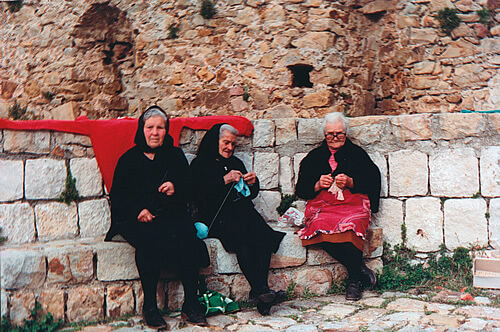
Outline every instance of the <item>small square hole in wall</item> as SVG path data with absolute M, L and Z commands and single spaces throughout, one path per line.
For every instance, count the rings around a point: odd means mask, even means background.
M 293 77 L 292 80 L 292 87 L 305 87 L 310 88 L 314 86 L 310 80 L 310 76 L 309 73 L 313 70 L 313 66 L 309 65 L 301 64 L 295 64 L 297 65 L 292 65 L 288 66 L 288 68 L 291 72 Z

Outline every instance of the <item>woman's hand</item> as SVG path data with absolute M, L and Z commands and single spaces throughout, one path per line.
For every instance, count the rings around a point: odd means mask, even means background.
M 256 181 L 256 173 L 254 172 L 248 172 L 243 176 L 243 180 L 248 184 L 251 185 L 255 183 Z
M 319 180 L 316 183 L 314 187 L 314 189 L 315 191 L 319 191 L 323 189 L 330 188 L 334 181 L 331 175 L 329 174 L 325 175 L 321 175 Z
M 174 194 L 175 190 L 174 185 L 172 182 L 169 181 L 164 183 L 159 187 L 158 191 L 164 193 L 168 196 L 170 196 Z
M 344 174 L 339 174 L 335 177 L 335 181 L 339 189 L 343 189 L 346 187 L 352 188 L 353 186 L 353 179 L 350 177 Z
M 238 182 L 242 176 L 243 176 L 241 172 L 237 170 L 232 170 L 224 176 L 224 180 L 225 184 L 227 184 L 233 182 Z
M 137 218 L 139 222 L 145 222 L 147 223 L 152 222 L 155 217 L 148 209 L 143 209 L 139 214 Z

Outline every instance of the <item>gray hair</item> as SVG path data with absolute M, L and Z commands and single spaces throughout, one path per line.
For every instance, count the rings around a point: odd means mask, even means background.
M 341 122 L 345 131 L 347 135 L 349 131 L 349 124 L 347 118 L 342 114 L 344 113 L 337 112 L 333 112 L 325 115 L 325 116 L 322 123 L 322 129 L 323 133 L 325 132 L 327 123 L 336 123 Z
M 233 134 L 236 135 L 239 133 L 237 129 L 236 129 L 232 126 L 228 124 L 224 124 L 220 127 L 219 134 L 219 139 L 222 135 L 223 131 L 228 131 Z
M 148 119 L 153 117 L 158 116 L 162 117 L 166 124 L 167 120 L 167 117 L 163 111 L 158 107 L 152 106 L 144 113 L 144 118 L 143 116 L 144 121 L 148 120 Z

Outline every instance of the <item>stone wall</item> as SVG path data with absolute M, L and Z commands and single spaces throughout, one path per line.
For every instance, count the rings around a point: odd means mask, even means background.
M 141 311 L 142 293 L 134 260 L 134 249 L 124 242 L 104 243 L 102 239 L 110 223 L 109 203 L 88 137 L 49 131 L 29 132 L 2 130 L 0 136 L 0 226 L 8 241 L 1 247 L 1 312 L 18 324 L 27 317 L 36 300 L 41 303 L 44 310 L 68 321 L 93 320 Z M 375 116 L 352 118 L 350 134 L 354 141 L 366 149 L 380 169 L 382 176 L 381 211 L 375 214 L 364 256 L 372 268 L 381 269 L 382 239 L 393 245 L 402 242 L 401 225 L 405 225 L 408 246 L 422 253 L 436 252 L 443 243 L 449 249 L 471 245 L 500 249 L 500 114 L 424 114 L 397 116 Z M 254 134 L 249 138 L 238 138 L 237 156 L 259 176 L 262 192 L 254 201 L 257 208 L 274 228 L 281 195 L 293 193 L 300 160 L 323 139 L 319 119 L 282 118 L 273 120 L 256 120 Z M 273 255 L 270 282 L 275 289 L 286 289 L 293 282 L 299 295 L 306 289 L 313 293 L 326 294 L 333 281 L 345 277 L 345 270 L 321 250 L 302 248 L 293 228 L 284 228 L 287 234 L 277 254 Z M 218 239 L 207 239 L 212 265 L 205 272 L 209 287 L 245 300 L 249 287 L 238 267 L 235 256 L 224 251 Z M 178 308 L 182 300 L 182 287 L 173 275 L 165 274 L 158 291 L 160 307 Z M 82 199 L 68 205 L 55 201 L 64 188 L 67 169 L 71 170 Z M 181 139 L 181 145 L 190 161 L 204 132 L 184 129 Z M 303 209 L 305 202 L 297 202 L 298 208 Z
M 500 25 L 499 2 L 494 0 L 350 0 L 329 1 L 309 0 L 214 0 L 217 13 L 211 20 L 200 16 L 200 0 L 135 1 L 125 0 L 89 0 L 64 1 L 24 0 L 20 11 L 10 12 L 5 0 L 0 6 L 0 117 L 8 117 L 8 108 L 16 103 L 37 118 L 70 119 L 85 113 L 91 118 L 105 118 L 134 114 L 155 102 L 175 116 L 195 116 L 213 114 L 242 115 L 252 119 L 301 117 L 315 118 L 333 110 L 346 112 L 351 115 L 437 113 L 466 109 L 473 110 L 500 109 Z M 448 36 L 440 30 L 437 12 L 445 7 L 456 8 L 461 25 Z M 493 14 L 488 23 L 482 24 L 476 11 L 488 7 Z M 177 37 L 170 39 L 172 27 L 178 28 Z

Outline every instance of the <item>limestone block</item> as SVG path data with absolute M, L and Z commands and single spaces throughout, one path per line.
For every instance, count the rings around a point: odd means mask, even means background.
M 242 25 L 250 25 L 251 23 L 258 22 L 259 20 L 259 16 L 256 10 L 256 9 L 251 8 L 246 6 L 243 10 L 239 10 L 237 16 L 231 20 L 235 23 Z
M 254 169 L 260 182 L 260 189 L 273 189 L 278 187 L 279 179 L 279 155 L 276 153 L 254 153 Z
M 253 138 L 253 147 L 273 147 L 275 140 L 275 129 L 274 122 L 270 120 L 257 120 L 253 122 L 254 127 Z
M 314 268 L 312 269 L 308 269 L 296 272 L 294 279 L 296 284 L 295 289 L 296 294 L 302 295 L 306 291 L 314 294 L 321 295 L 325 295 L 331 288 L 332 283 L 333 279 L 331 270 L 326 269 Z
M 298 179 L 300 168 L 300 164 L 302 160 L 307 154 L 308 153 L 298 153 L 293 156 L 293 164 L 295 183 L 299 180 Z
M 448 114 L 441 114 L 437 116 L 437 120 L 439 123 L 439 131 L 434 133 L 435 138 L 440 139 L 457 139 L 469 137 L 480 136 L 484 129 L 482 122 L 483 118 L 481 114 L 474 114 L 450 113 Z
M 278 220 L 279 216 L 276 210 L 276 208 L 280 205 L 281 201 L 281 194 L 277 191 L 260 191 L 258 195 L 254 200 L 255 207 L 256 209 L 266 221 L 274 220 L 274 221 Z
M 53 199 L 58 198 L 60 194 L 64 191 L 66 176 L 66 166 L 64 161 L 45 158 L 26 160 L 25 177 L 25 193 L 26 199 Z
M 78 235 L 78 231 L 77 208 L 75 203 L 68 204 L 56 202 L 47 203 L 37 204 L 35 207 L 36 226 L 39 240 L 44 241 L 48 241 L 60 239 L 68 239 L 76 237 Z
M 297 123 L 298 125 L 298 139 L 302 142 L 306 144 L 312 144 L 320 142 L 324 139 L 324 134 L 322 130 L 321 126 L 323 119 L 298 119 Z
M 410 28 L 410 36 L 409 40 L 410 44 L 430 44 L 435 42 L 438 36 L 436 30 L 437 29 L 429 28 L 422 28 L 418 29 L 414 28 Z
M 301 49 L 304 48 L 308 48 L 314 50 L 326 51 L 333 47 L 334 39 L 334 34 L 330 32 L 309 32 L 298 38 L 294 40 L 292 40 L 291 44 L 296 47 Z
M 365 240 L 363 244 L 363 258 L 374 258 L 382 256 L 383 252 L 383 236 L 384 232 L 381 227 L 371 226 L 367 231 L 365 235 Z
M 336 260 L 330 255 L 325 251 L 316 246 L 309 246 L 307 249 L 307 264 L 310 265 L 316 265 L 329 264 L 338 263 L 338 261 Z
M 136 310 L 135 312 L 138 314 L 142 314 L 142 310 L 144 302 L 144 295 L 140 281 L 133 283 L 133 288 L 135 296 Z
M 77 115 L 79 111 L 79 107 L 77 102 L 71 101 L 71 102 L 61 105 L 52 109 L 50 112 L 52 115 L 52 119 L 57 120 L 75 120 Z
M 207 276 L 206 282 L 207 284 L 207 288 L 213 290 L 217 291 L 223 294 L 230 294 L 231 287 L 231 282 L 233 278 L 233 276 L 221 275 L 223 276 L 217 276 L 211 275 L 213 276 Z
M 403 142 L 410 141 L 414 141 L 427 140 L 432 137 L 431 122 L 432 114 L 419 114 L 415 115 L 406 115 L 396 116 L 390 117 L 391 132 Z
M 114 318 L 129 314 L 134 314 L 134 297 L 133 288 L 129 285 L 124 285 L 122 286 L 111 286 L 107 287 L 106 306 L 106 316 L 110 318 Z
M 85 201 L 78 204 L 80 235 L 82 238 L 93 237 L 98 237 L 106 234 L 111 224 L 111 214 L 109 205 L 107 199 L 103 198 L 104 199 Z
M 82 321 L 101 321 L 104 317 L 104 292 L 103 288 L 83 286 L 71 289 L 68 289 L 67 294 L 68 295 L 67 302 L 67 318 L 70 323 Z
M 251 289 L 251 288 L 247 280 L 244 276 L 245 275 L 240 274 L 235 276 L 231 285 L 231 299 L 232 299 L 236 301 L 244 301 L 248 299 L 249 293 Z
M 440 152 L 436 150 L 436 154 L 429 158 L 430 178 L 430 188 L 432 196 L 459 197 L 470 197 L 479 191 L 479 176 L 478 161 L 474 154 L 473 150 L 469 148 L 463 148 L 461 149 L 451 149 Z
M 41 311 L 42 315 L 47 315 L 45 314 L 51 313 L 55 320 L 65 320 L 65 291 L 58 289 L 45 289 L 37 296 L 37 300 L 41 306 Z
M 23 153 L 46 154 L 50 152 L 50 132 L 46 131 L 18 131 L 4 130 L 4 151 L 12 153 Z
M 216 239 L 211 238 L 209 239 L 205 239 L 205 242 L 210 249 L 211 255 L 211 261 L 213 265 L 215 262 L 215 267 L 214 271 L 220 274 L 241 273 L 237 259 L 236 254 L 226 252 L 220 241 Z
M 389 153 L 389 162 L 390 196 L 407 196 L 426 195 L 428 190 L 428 178 L 427 155 L 419 151 L 405 150 L 401 150 L 395 152 Z
M 441 210 L 441 203 L 439 198 L 429 197 L 424 197 L 420 198 L 411 198 L 406 201 L 406 213 L 405 222 L 407 230 L 407 243 L 410 248 L 420 252 L 427 252 L 439 250 L 440 246 L 443 242 L 443 213 Z
M 0 288 L 0 317 L 8 317 L 8 297 L 9 299 L 7 292 L 2 288 Z
M 380 199 L 380 205 L 379 212 L 373 215 L 373 221 L 375 225 L 383 229 L 383 238 L 385 242 L 387 242 L 393 246 L 397 244 L 401 243 L 401 226 L 403 223 L 403 202 L 396 199 L 389 198 L 387 199 Z
M 57 132 L 53 132 L 52 137 L 51 154 L 59 156 L 68 158 L 73 157 L 94 157 L 94 151 L 89 136 L 69 133 Z
M 275 134 L 276 136 L 276 145 L 283 145 L 287 143 L 292 143 L 297 141 L 296 122 L 295 118 L 282 118 L 280 119 L 276 119 L 274 120 L 276 128 Z
M 286 231 L 286 234 L 281 243 L 277 252 L 271 256 L 271 268 L 284 268 L 288 267 L 299 266 L 303 264 L 307 261 L 307 252 L 306 248 L 302 246 L 301 241 L 297 235 L 292 231 Z
M 96 244 L 97 262 L 97 279 L 101 281 L 129 280 L 136 279 L 139 277 L 135 262 L 135 249 L 127 243 L 107 242 L 104 242 Z
M 46 276 L 46 265 L 45 258 L 39 251 L 35 251 L 24 249 L 8 249 L 0 252 L 1 280 L 2 289 L 3 288 L 8 290 L 26 287 L 33 289 L 39 288 L 44 284 Z
M 305 95 L 302 99 L 303 105 L 306 108 L 323 107 L 327 107 L 332 105 L 333 94 L 331 91 L 327 90 L 322 90 L 324 91 L 321 91 Z M 318 130 L 317 127 L 316 130 Z
M 16 243 L 22 243 L 33 242 L 35 238 L 34 214 L 33 209 L 28 203 L 15 203 L 13 204 L 0 204 L 1 235 L 7 238 L 7 243 L 11 244 Z
M 31 320 L 31 311 L 35 306 L 35 294 L 31 291 L 24 291 L 13 294 L 10 299 L 11 306 L 10 313 L 10 320 L 14 326 L 19 326 L 24 325 L 24 320 Z
M 93 277 L 94 265 L 93 261 L 94 255 L 92 246 L 92 242 L 87 244 L 70 241 L 53 241 L 42 246 L 43 252 L 47 257 L 48 265 L 47 279 L 53 282 L 61 282 L 57 280 L 63 280 L 62 282 L 73 282 L 80 283 L 90 281 Z M 64 276 L 69 276 L 69 279 Z
M 380 196 L 383 197 L 387 197 L 388 195 L 388 186 L 387 173 L 388 175 L 387 166 L 387 161 L 385 157 L 381 154 L 377 152 L 373 152 L 375 153 L 370 153 L 369 155 L 373 162 L 375 163 L 379 170 L 381 177 L 381 189 Z
M 285 157 L 280 157 L 279 185 L 283 194 L 294 194 L 294 188 L 295 180 L 292 165 L 292 161 L 291 157 Z
M 189 153 L 185 153 L 186 158 L 189 164 L 191 164 L 191 162 L 195 159 L 196 155 L 194 154 Z
M 182 306 L 184 298 L 184 289 L 182 284 L 180 280 L 172 280 L 168 282 L 167 289 L 168 305 L 168 309 L 172 311 L 178 310 L 182 308 Z
M 46 283 L 66 283 L 71 281 L 72 277 L 69 259 L 67 255 L 56 254 L 54 252 L 47 254 L 47 278 Z
M 485 216 L 486 210 L 486 202 L 482 199 L 450 199 L 445 201 L 444 206 L 444 240 L 447 248 L 451 250 L 461 246 L 468 247 L 472 244 L 482 246 L 488 246 L 488 238 L 487 221 Z
M 500 249 L 500 198 L 494 198 L 496 199 L 491 199 L 489 209 L 490 216 L 489 221 L 489 230 L 490 234 L 489 235 L 490 245 L 495 249 Z
M 481 150 L 480 163 L 481 194 L 486 197 L 496 197 L 500 196 L 500 146 L 489 146 L 491 147 L 486 147 Z
M 364 146 L 385 140 L 383 133 L 386 131 L 389 124 L 389 118 L 386 116 L 366 116 L 362 117 L 358 117 L 350 118 L 349 121 L 350 128 L 349 131 L 349 137 L 353 138 L 358 145 Z
M 242 161 L 247 171 L 249 172 L 253 170 L 253 158 L 252 154 L 244 152 L 237 152 L 233 155 Z
M 14 201 L 23 197 L 23 189 L 24 169 L 23 160 L 0 160 L 0 183 L 2 184 L 0 187 L 0 202 Z
M 81 197 L 99 196 L 102 195 L 102 177 L 95 158 L 90 159 L 88 158 L 75 158 L 70 160 L 70 166 L 71 172 L 76 181 L 76 187 Z

